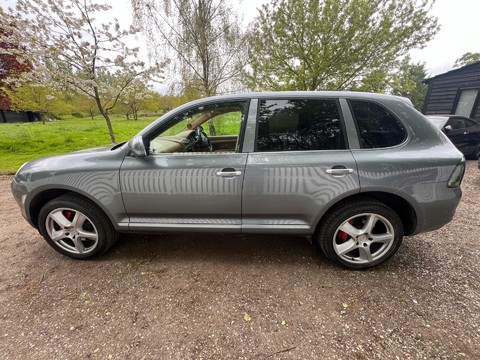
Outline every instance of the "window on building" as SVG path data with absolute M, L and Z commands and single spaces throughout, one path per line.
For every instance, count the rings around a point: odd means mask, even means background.
M 455 111 L 455 115 L 459 115 L 469 117 L 473 116 L 472 112 L 478 96 L 479 90 L 477 89 L 462 89 L 459 96 Z

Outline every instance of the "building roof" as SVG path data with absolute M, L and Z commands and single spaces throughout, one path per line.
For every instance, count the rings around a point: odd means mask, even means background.
M 479 66 L 480 65 L 480 61 L 478 61 L 476 62 L 471 64 L 455 69 L 449 71 L 445 73 L 437 75 L 433 77 L 426 79 L 423 80 L 424 83 L 429 84 L 432 80 L 440 78 L 446 76 L 450 76 L 456 73 L 456 72 L 460 72 L 471 67 Z

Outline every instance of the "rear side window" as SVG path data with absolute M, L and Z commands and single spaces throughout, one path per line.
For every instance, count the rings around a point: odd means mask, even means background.
M 324 150 L 345 149 L 345 141 L 342 129 L 338 107 L 336 100 L 323 100 L 292 99 L 288 100 L 261 100 L 258 121 L 256 151 L 264 152 L 275 151 L 293 151 Z
M 361 148 L 380 148 L 389 147 L 401 144 L 407 138 L 407 133 L 400 121 L 387 110 L 380 105 L 366 101 L 350 101 L 350 105 L 359 131 Z

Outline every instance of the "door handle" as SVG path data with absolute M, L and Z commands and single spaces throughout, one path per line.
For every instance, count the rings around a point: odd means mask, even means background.
M 232 177 L 239 176 L 243 173 L 240 171 L 236 170 L 232 168 L 225 168 L 220 171 L 216 172 L 217 177 L 218 176 L 225 177 Z
M 353 173 L 353 169 L 344 167 L 336 167 L 336 166 L 334 167 L 326 170 L 327 173 L 335 177 L 341 177 L 351 173 Z

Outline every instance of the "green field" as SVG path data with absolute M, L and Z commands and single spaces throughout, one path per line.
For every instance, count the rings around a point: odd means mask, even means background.
M 8 124 L 0 123 L 0 174 L 13 174 L 25 162 L 36 158 L 67 153 L 73 151 L 94 147 L 111 143 L 105 120 L 99 116 L 93 120 L 89 118 L 71 118 L 48 122 L 44 126 L 41 122 L 29 123 L 18 123 Z M 112 123 L 118 143 L 127 140 L 153 121 L 157 117 L 142 117 L 137 121 L 127 121 L 126 118 L 112 116 Z

